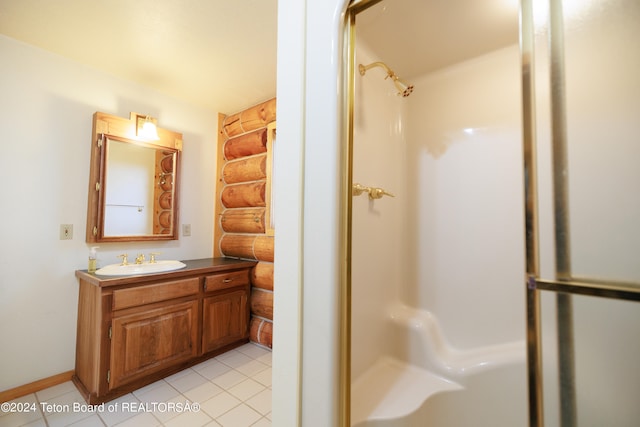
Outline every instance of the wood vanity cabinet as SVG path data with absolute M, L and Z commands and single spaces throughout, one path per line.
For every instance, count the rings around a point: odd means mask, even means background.
M 226 258 L 184 261 L 187 267 L 176 271 L 138 276 L 100 276 L 81 270 L 76 272 L 80 287 L 79 296 L 75 375 L 73 380 L 89 404 L 107 401 L 247 342 L 249 335 L 250 270 L 255 262 Z
M 250 294 L 249 288 L 244 286 L 240 287 L 237 285 L 248 283 L 247 271 L 242 270 L 223 275 L 219 274 L 206 277 L 204 286 L 205 294 L 203 301 L 203 322 L 202 345 L 204 352 L 214 351 L 215 349 L 241 339 L 247 334 L 249 318 L 243 314 L 249 311 L 248 299 Z

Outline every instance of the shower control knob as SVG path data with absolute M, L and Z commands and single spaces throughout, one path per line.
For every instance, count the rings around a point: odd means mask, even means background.
M 352 189 L 352 195 L 354 196 L 358 196 L 365 192 L 369 193 L 371 189 L 370 188 L 358 183 L 354 183 Z
M 381 188 L 371 188 L 369 192 L 369 198 L 373 200 L 375 199 L 379 199 L 386 195 L 387 196 L 391 197 L 395 197 L 394 195 Z

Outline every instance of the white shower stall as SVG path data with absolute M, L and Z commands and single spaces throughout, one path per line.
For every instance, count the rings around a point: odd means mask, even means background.
M 368 36 L 378 30 L 396 5 L 382 1 L 362 13 L 361 23 L 356 17 L 352 174 L 353 184 L 385 190 L 389 195 L 373 200 L 365 193 L 353 196 L 351 226 L 351 424 L 358 427 L 487 425 L 507 427 L 528 425 L 525 217 L 525 180 L 535 178 L 524 172 L 522 58 L 517 33 L 511 43 L 417 75 L 405 75 Z M 582 4 L 578 18 L 572 2 L 565 2 L 567 106 L 570 163 L 572 259 L 577 274 L 639 282 L 640 200 L 638 195 L 640 147 L 639 33 L 629 16 L 640 17 L 638 3 L 616 0 L 598 8 Z M 638 408 L 630 401 L 640 393 L 640 374 L 630 372 L 640 350 L 634 329 L 640 326 L 640 305 L 632 303 L 575 296 L 573 320 L 575 344 L 557 342 L 555 295 L 542 295 L 545 420 L 547 426 L 565 425 L 558 384 L 558 347 L 575 346 L 575 391 L 578 410 L 571 425 L 590 426 L 604 425 L 631 426 L 640 419 Z M 539 182 L 542 273 L 554 276 L 552 169 L 549 64 L 544 21 L 536 31 L 536 49 L 541 59 L 535 68 L 538 144 L 535 177 Z M 381 61 L 415 88 L 409 97 L 399 96 L 383 67 L 373 67 L 360 76 L 356 66 Z M 438 42 L 398 47 L 408 56 L 437 55 Z M 635 43 L 635 50 L 625 47 L 625 41 Z M 543 22 L 545 10 L 535 16 Z
M 352 223 L 352 425 L 365 420 L 392 420 L 412 415 L 435 393 L 455 393 L 475 381 L 486 381 L 485 387 L 496 383 L 482 373 L 494 370 L 508 388 L 498 395 L 514 399 L 509 420 L 504 413 L 505 426 L 526 424 L 526 393 L 524 291 L 523 175 L 522 162 L 519 50 L 517 43 L 427 74 L 410 77 L 415 91 L 408 97 L 397 96 L 394 86 L 384 81 L 385 71 L 371 68 L 364 76 L 356 75 L 354 109 L 353 181 L 366 186 L 381 187 L 395 196 L 372 200 L 365 194 L 354 197 Z M 356 61 L 363 64 L 380 61 L 364 42 L 358 42 Z M 487 411 L 486 403 L 480 397 L 488 391 L 480 384 L 474 400 Z
M 557 281 L 557 271 L 552 136 L 556 116 L 550 107 L 550 91 L 563 92 L 569 166 L 555 175 L 568 179 L 571 275 L 632 283 L 634 296 L 640 288 L 640 191 L 640 142 L 640 3 L 636 0 L 471 1 L 389 0 L 283 0 L 279 2 L 278 61 L 278 161 L 283 162 L 277 188 L 280 220 L 288 225 L 277 232 L 275 280 L 279 287 L 274 307 L 278 334 L 274 335 L 273 425 L 340 426 L 348 411 L 354 426 L 532 426 L 638 426 L 640 385 L 639 303 L 573 294 L 572 341 L 559 336 L 558 292 L 540 289 L 529 276 L 530 236 L 538 234 L 539 277 Z M 342 253 L 345 177 L 343 160 L 346 87 L 342 82 L 349 69 L 342 50 L 350 5 L 377 3 L 355 17 L 353 168 L 348 180 L 394 194 L 370 201 L 365 193 L 351 199 L 351 250 L 348 258 Z M 457 53 L 479 41 L 493 26 L 473 35 L 468 31 L 484 12 L 500 13 L 507 6 L 514 29 L 511 41 L 481 53 L 469 54 L 427 72 L 407 72 L 413 62 Z M 564 12 L 564 79 L 551 76 L 552 56 L 549 48 L 548 3 Z M 532 384 L 525 341 L 538 343 L 542 365 L 532 371 L 542 379 L 543 416 L 527 410 L 538 391 Z M 395 87 L 377 66 L 360 77 L 356 64 L 382 61 L 416 88 L 408 98 L 397 97 Z M 522 55 L 518 39 L 518 7 L 534 5 L 534 48 Z M 351 266 L 350 334 L 344 333 L 342 268 Z M 565 349 L 573 352 L 572 394 L 561 390 L 559 377 L 567 373 L 558 361 Z M 411 44 L 393 42 L 399 35 L 415 34 L 409 24 L 436 29 L 434 37 Z M 530 331 L 530 293 L 540 297 L 540 341 Z M 385 16 L 408 4 L 398 25 L 385 28 Z M 345 335 L 350 335 L 350 379 L 342 368 Z M 529 210 L 535 207 L 537 228 L 531 229 Z M 455 49 L 442 49 L 450 40 L 462 42 Z M 341 386 L 351 384 L 350 396 Z M 441 15 L 443 6 L 454 13 Z M 535 145 L 526 143 L 533 132 Z

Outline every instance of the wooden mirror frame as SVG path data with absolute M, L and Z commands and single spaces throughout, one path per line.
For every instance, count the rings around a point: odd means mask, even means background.
M 89 186 L 87 216 L 86 243 L 152 241 L 175 240 L 179 239 L 179 194 L 180 166 L 182 146 L 182 134 L 157 127 L 158 140 L 151 140 L 138 135 L 139 124 L 148 116 L 131 112 L 129 119 L 119 117 L 100 112 L 96 112 L 93 116 Z M 105 213 L 105 188 L 106 171 L 108 167 L 106 156 L 106 143 L 107 139 L 158 149 L 169 151 L 175 154 L 175 163 L 173 167 L 173 188 L 172 203 L 170 228 L 169 233 L 137 235 L 104 235 Z

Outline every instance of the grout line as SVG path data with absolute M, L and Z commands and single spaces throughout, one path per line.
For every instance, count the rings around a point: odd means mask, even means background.
M 228 357 L 234 357 L 238 355 L 248 358 L 248 363 L 255 361 L 265 365 L 265 369 L 254 373 L 251 375 L 247 375 L 230 365 L 224 362 L 224 359 L 213 358 L 208 360 L 215 360 L 220 363 L 229 368 L 228 373 L 232 371 L 245 378 L 238 383 L 226 388 L 221 387 L 213 381 L 215 379 L 209 379 L 192 367 L 187 368 L 180 372 L 190 376 L 193 372 L 208 383 L 212 384 L 222 389 L 221 393 L 225 393 L 239 402 L 215 417 L 204 411 L 203 412 L 206 416 L 217 422 L 219 418 L 242 405 L 249 409 L 260 414 L 260 418 L 253 424 L 264 421 L 271 423 L 269 419 L 270 411 L 266 414 L 262 414 L 247 403 L 251 399 L 266 390 L 272 390 L 272 388 L 255 379 L 255 377 L 265 371 L 264 370 L 272 368 L 272 365 L 263 362 L 257 359 L 264 356 L 270 350 L 254 343 L 249 344 L 266 351 L 254 357 L 255 352 L 252 353 L 250 348 L 245 347 L 243 351 L 238 348 L 231 350 Z M 256 381 L 263 389 L 257 393 L 253 394 L 245 399 L 241 399 L 229 392 L 230 389 L 250 379 Z M 50 422 L 43 410 L 42 411 L 41 400 L 35 392 L 32 394 L 37 406 L 37 410 L 39 414 L 39 419 L 43 421 L 46 427 L 50 427 Z M 169 381 L 165 378 L 158 381 L 163 381 L 162 386 L 167 385 L 176 392 L 177 398 L 194 403 L 202 404 L 204 402 L 192 402 L 184 393 L 179 390 Z M 164 426 L 166 422 L 171 422 L 175 417 L 170 418 L 164 422 L 151 413 L 152 417 L 159 423 L 158 426 Z M 138 403 L 144 401 L 132 391 L 129 395 Z M 103 426 L 108 426 L 107 421 L 97 413 L 99 419 Z M 119 422 L 125 422 L 138 415 L 133 416 Z M 54 397 L 58 397 L 66 394 L 73 395 L 72 391 Z M 38 421 L 35 418 L 32 422 Z M 74 384 L 74 389 L 77 390 Z M 55 413 L 50 414 L 55 416 Z M 75 422 L 80 422 L 80 419 Z M 217 396 L 215 395 L 209 398 Z

